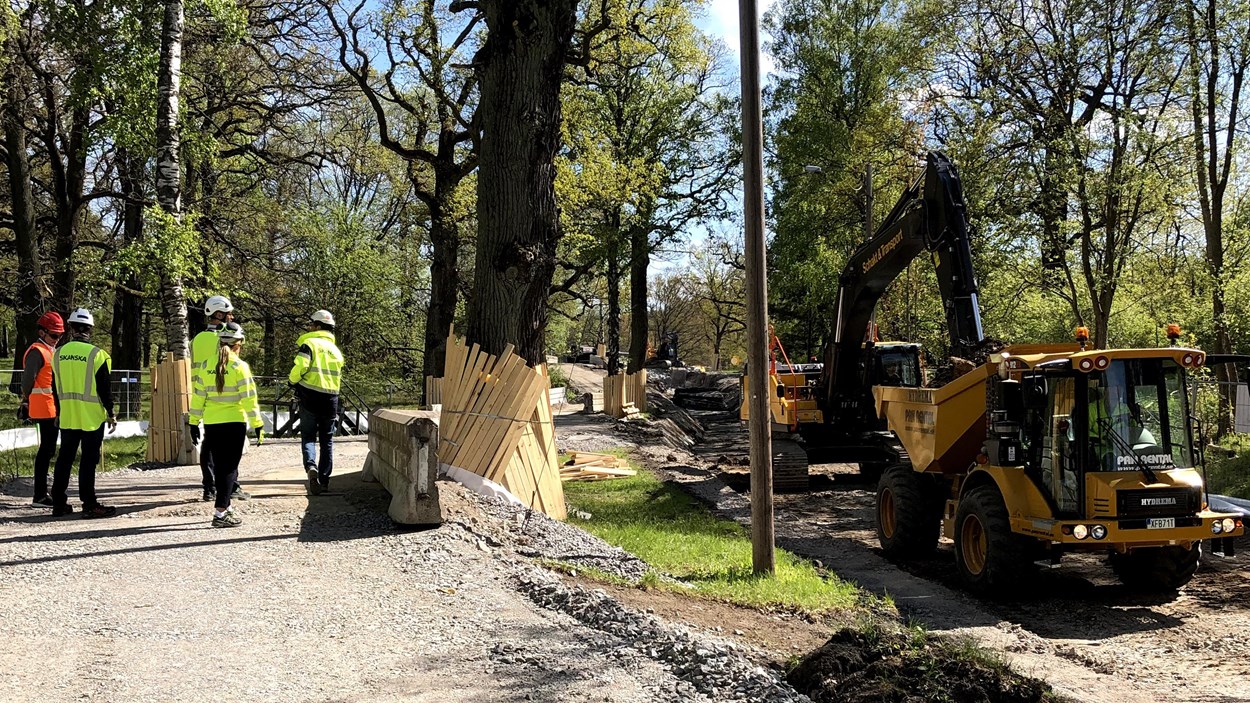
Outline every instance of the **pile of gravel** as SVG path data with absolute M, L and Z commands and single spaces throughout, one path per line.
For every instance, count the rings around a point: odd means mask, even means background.
M 649 658 L 666 665 L 679 680 L 676 691 L 689 699 L 700 693 L 716 701 L 744 701 L 774 703 L 810 703 L 810 698 L 797 692 L 777 673 L 756 663 L 741 646 L 698 637 L 685 628 L 628 608 L 601 590 L 591 590 L 565 584 L 546 572 L 532 570 L 518 577 L 518 588 L 539 606 L 567 614 L 587 626 L 617 636 L 626 644 Z
M 486 540 L 492 546 L 508 546 L 521 556 L 555 561 L 583 568 L 592 568 L 618 577 L 632 583 L 640 581 L 650 569 L 646 562 L 624 550 L 608 543 L 575 526 L 555 520 L 540 512 L 495 498 L 482 496 L 452 482 L 440 482 L 440 501 L 463 501 L 471 504 L 461 517 L 461 510 L 445 510 L 446 523 L 458 525 Z

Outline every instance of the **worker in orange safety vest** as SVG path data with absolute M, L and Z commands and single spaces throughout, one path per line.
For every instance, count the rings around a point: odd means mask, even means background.
M 48 482 L 49 468 L 56 451 L 58 435 L 57 412 L 53 386 L 52 358 L 56 351 L 56 346 L 65 331 L 63 319 L 57 312 L 50 311 L 43 314 L 37 321 L 37 339 L 26 351 L 23 362 L 22 391 L 22 400 L 19 410 L 20 419 L 33 421 L 39 429 L 39 443 L 34 462 L 34 484 L 33 505 L 51 507 L 53 502 L 49 495 Z

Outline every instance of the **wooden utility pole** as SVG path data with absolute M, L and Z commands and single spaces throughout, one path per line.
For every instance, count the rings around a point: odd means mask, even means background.
M 751 520 L 754 572 L 759 574 L 775 573 L 773 489 L 767 350 L 768 346 L 767 289 L 764 214 L 761 101 L 758 12 L 756 0 L 740 0 L 741 86 L 743 124 L 744 197 L 749 390 L 749 424 L 751 479 Z

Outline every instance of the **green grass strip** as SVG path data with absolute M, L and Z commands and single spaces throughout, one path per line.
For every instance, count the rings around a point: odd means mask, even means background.
M 101 466 L 96 470 L 102 472 L 126 467 L 145 460 L 147 439 L 143 436 L 125 438 L 107 439 L 103 442 Z M 34 460 L 38 447 L 26 447 L 0 452 L 0 479 L 6 479 L 22 476 L 33 476 Z M 80 458 L 75 459 L 73 471 L 76 475 Z
M 851 584 L 821 573 L 809 562 L 781 549 L 777 550 L 777 568 L 774 576 L 756 576 L 752 571 L 752 548 L 748 534 L 737 523 L 714 516 L 708 509 L 676 487 L 665 483 L 643 468 L 637 476 L 603 481 L 564 483 L 564 488 L 571 515 L 570 522 L 640 557 L 659 570 L 686 582 L 692 589 L 673 586 L 674 590 L 689 590 L 706 597 L 754 607 L 783 607 L 813 614 L 852 607 L 862 602 L 863 594 Z M 648 578 L 648 585 L 667 587 L 662 580 Z M 571 514 L 576 510 L 591 514 L 587 521 Z

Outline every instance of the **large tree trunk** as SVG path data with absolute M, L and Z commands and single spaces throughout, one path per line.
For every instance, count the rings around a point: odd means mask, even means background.
M 474 286 L 468 314 L 468 338 L 491 353 L 501 353 L 508 343 L 514 343 L 519 354 L 533 364 L 543 360 L 548 293 L 556 263 L 556 248 L 561 232 L 554 186 L 554 158 L 560 143 L 561 111 L 559 95 L 577 16 L 577 0 L 481 0 L 489 34 L 475 61 L 479 78 L 482 137 L 478 189 L 478 235 Z
M 436 191 L 430 211 L 430 235 L 433 251 L 430 274 L 431 280 L 431 292 L 427 313 L 424 337 L 423 376 L 443 377 L 444 373 L 446 346 L 446 339 L 453 323 L 457 305 L 460 281 L 457 263 L 460 243 L 458 227 L 451 215 L 451 189 L 440 182 L 435 185 Z
M 86 174 L 86 136 L 90 114 L 84 107 L 76 107 L 71 111 L 67 150 L 62 154 L 59 148 L 58 120 L 49 120 L 44 129 L 44 141 L 51 158 L 53 197 L 56 209 L 54 250 L 55 268 L 52 278 L 53 308 L 68 311 L 80 306 L 77 296 L 77 267 L 73 259 L 77 248 L 77 224 L 82 205 L 82 198 Z M 45 102 L 52 106 L 57 97 L 45 94 Z
M 143 298 L 130 291 L 138 291 L 142 284 L 136 272 L 127 270 L 120 277 L 120 286 L 116 289 L 111 333 L 113 365 L 120 369 L 138 369 L 142 367 L 142 331 L 141 326 L 144 303 Z M 128 245 L 136 241 L 142 236 L 143 220 L 143 180 L 146 175 L 142 160 L 132 156 L 127 149 L 121 148 L 118 152 L 120 190 L 124 196 L 123 227 L 123 241 Z
M 31 182 L 31 172 L 25 136 L 25 117 L 21 107 L 27 103 L 16 61 L 10 63 L 4 77 L 3 126 L 14 235 L 14 246 L 17 259 L 17 284 L 15 294 L 15 316 L 14 369 L 21 369 L 25 350 L 36 337 L 36 321 L 43 311 L 43 298 L 40 287 L 43 273 L 39 256 L 35 213 Z M 5 49 L 11 56 L 10 45 L 5 44 Z M 20 378 L 15 373 L 11 381 Z
M 608 227 L 608 232 L 604 235 L 608 238 L 606 269 L 606 282 L 608 305 L 607 322 L 606 361 L 608 376 L 617 375 L 620 371 L 620 278 L 621 280 L 619 245 L 619 210 L 616 211 L 615 217 Z
M 161 51 L 158 81 L 156 172 L 156 195 L 161 208 L 177 222 L 181 223 L 181 172 L 179 158 L 179 136 L 177 124 L 179 110 L 182 42 L 184 12 L 182 0 L 166 0 L 161 35 Z M 190 357 L 186 300 L 181 275 L 166 262 L 162 267 L 160 279 L 160 297 L 167 351 L 173 359 L 185 359 Z
M 636 226 L 631 229 L 630 290 L 630 351 L 628 373 L 636 373 L 642 369 L 646 361 L 649 334 L 648 319 L 648 278 L 650 243 L 649 233 L 645 227 Z

